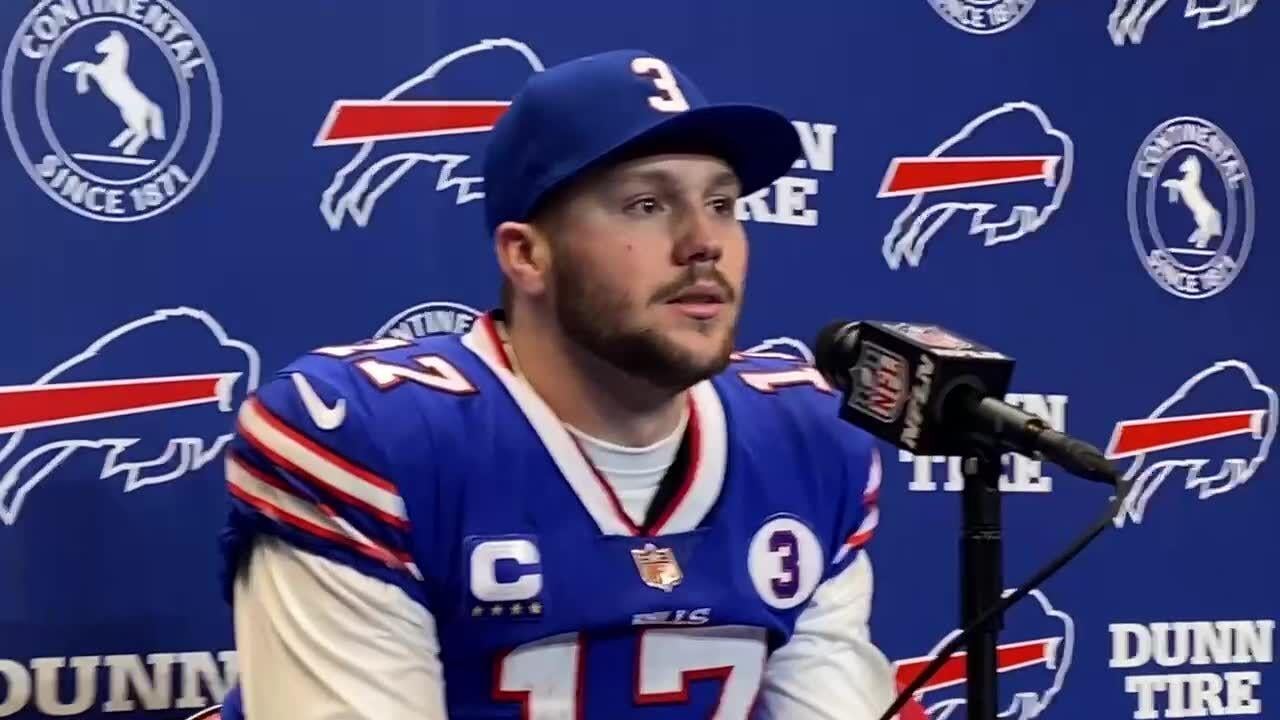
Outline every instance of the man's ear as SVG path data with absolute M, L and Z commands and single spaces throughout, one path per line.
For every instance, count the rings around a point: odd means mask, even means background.
M 542 296 L 546 291 L 550 270 L 551 256 L 549 239 L 543 231 L 533 224 L 513 222 L 504 222 L 496 228 L 494 233 L 495 251 L 500 268 L 515 294 L 529 296 Z

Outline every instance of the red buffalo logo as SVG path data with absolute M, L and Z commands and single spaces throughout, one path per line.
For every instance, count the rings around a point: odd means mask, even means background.
M 231 413 L 258 384 L 259 362 L 255 348 L 229 336 L 214 318 L 199 309 L 177 308 L 158 311 L 112 330 L 31 383 L 0 387 L 0 524 L 14 525 L 31 493 L 73 457 L 93 452 L 100 479 L 118 479 L 124 493 L 168 482 L 204 467 L 218 456 L 231 437 Z
M 1054 607 L 1042 591 L 1035 590 L 1008 610 L 1005 624 L 1024 639 L 999 644 L 997 651 L 997 669 L 1000 675 L 999 690 L 1002 695 L 998 717 L 1004 720 L 1031 720 L 1040 716 L 1061 690 L 1072 661 L 1074 641 L 1074 622 L 1070 616 Z M 915 695 L 915 700 L 930 720 L 961 720 L 967 717 L 966 682 L 966 654 L 962 651 L 952 655 L 941 668 Z M 896 661 L 898 687 L 903 688 L 914 681 L 944 646 L 959 633 L 957 629 L 941 639 L 927 655 Z M 1013 590 L 1005 590 L 1005 597 Z
M 920 264 L 930 239 L 952 225 L 953 217 L 968 218 L 967 226 L 953 223 L 970 235 L 983 237 L 985 247 L 1013 241 L 1039 230 L 1060 207 L 1072 176 L 1073 144 L 1069 136 L 1054 127 L 1041 107 L 1027 102 L 1010 102 L 976 117 L 925 156 L 896 157 L 889 163 L 877 197 L 911 197 L 910 202 L 898 215 L 883 242 L 882 255 L 890 268 L 896 270 L 904 263 L 913 268 Z
M 472 161 L 476 143 L 445 144 L 451 136 L 468 136 L 488 132 L 509 106 L 509 97 L 530 74 L 545 70 L 541 59 L 524 43 L 506 38 L 486 40 L 450 52 L 376 99 L 339 99 L 333 103 L 314 141 L 314 146 L 359 145 L 356 154 L 337 171 L 322 195 L 320 210 L 330 228 L 337 231 L 348 217 L 360 227 L 366 226 L 380 198 L 420 163 L 439 167 L 435 191 L 452 192 L 458 206 L 484 197 L 481 174 Z M 475 99 L 439 98 L 440 94 L 450 95 L 445 76 L 476 65 L 464 85 L 474 85 L 499 74 L 514 83 L 505 91 L 495 91 L 492 97 Z M 480 63 L 501 61 L 501 70 Z
M 1235 359 L 1216 363 L 1187 380 L 1145 418 L 1118 422 L 1105 452 L 1109 459 L 1133 458 L 1124 478 L 1134 484 L 1115 523 L 1120 527 L 1127 521 L 1142 523 L 1154 494 L 1170 479 L 1177 479 L 1186 490 L 1193 490 L 1201 500 L 1232 491 L 1250 480 L 1267 457 L 1276 431 L 1277 391 L 1263 384 L 1249 365 Z

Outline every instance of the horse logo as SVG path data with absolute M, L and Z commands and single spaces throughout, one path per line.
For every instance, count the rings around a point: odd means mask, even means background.
M 1169 202 L 1176 202 L 1180 198 L 1193 215 L 1196 226 L 1188 238 L 1188 244 L 1203 250 L 1212 238 L 1222 235 L 1222 222 L 1221 213 L 1207 198 L 1201 186 L 1202 166 L 1196 155 L 1189 155 L 1178 167 L 1183 174 L 1181 178 L 1164 180 L 1161 185 L 1169 190 Z
M 78 214 L 98 221 L 127 222 L 153 217 L 173 207 L 192 192 L 210 166 L 220 133 L 221 99 L 216 70 L 200 34 L 169 0 L 153 0 L 139 20 L 135 6 L 111 2 L 92 12 L 72 12 L 70 3 L 42 0 L 26 15 L 10 44 L 0 75 L 4 125 L 18 157 L 34 183 L 57 203 Z
M 120 31 L 112 30 L 105 39 L 94 45 L 96 51 L 106 57 L 98 64 L 82 61 L 73 62 L 63 67 L 64 71 L 75 74 L 77 93 L 82 95 L 90 91 L 89 78 L 93 79 L 105 97 L 118 108 L 126 128 L 108 144 L 113 149 L 123 148 L 124 156 L 136 156 L 142 144 L 152 139 L 163 140 L 165 135 L 162 109 L 141 91 L 128 74 L 129 44 Z
M 1254 230 L 1254 203 L 1252 182 L 1240 149 L 1221 129 L 1206 120 L 1193 117 L 1177 117 L 1162 123 L 1145 138 L 1134 160 L 1129 182 L 1129 220 L 1133 241 L 1141 262 L 1158 285 L 1175 296 L 1191 299 L 1207 298 L 1222 291 L 1237 277 L 1249 253 Z

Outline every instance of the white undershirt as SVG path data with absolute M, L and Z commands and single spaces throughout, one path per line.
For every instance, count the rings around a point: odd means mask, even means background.
M 668 436 L 648 446 L 639 447 L 619 445 L 596 438 L 567 423 L 562 424 L 577 439 L 590 464 L 601 473 L 633 523 L 642 525 L 662 479 L 673 462 L 678 451 L 687 425 L 689 413 L 686 407 L 682 413 L 677 426 Z M 514 374 L 522 376 L 519 360 L 510 342 L 503 341 L 503 350 L 511 365 Z
M 627 514 L 636 525 L 642 525 L 662 479 L 674 461 L 687 426 L 688 411 L 682 415 L 676 428 L 667 436 L 650 445 L 639 447 L 619 445 L 595 438 L 568 424 L 566 428 L 579 440 L 583 452 L 608 483 Z

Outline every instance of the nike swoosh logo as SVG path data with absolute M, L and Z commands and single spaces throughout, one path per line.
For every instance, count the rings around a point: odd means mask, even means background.
M 304 376 L 296 372 L 291 374 L 291 378 L 302 400 L 303 404 L 315 425 L 324 430 L 332 430 L 340 426 L 344 420 L 346 407 L 345 399 L 341 398 L 331 407 L 324 403 Z

